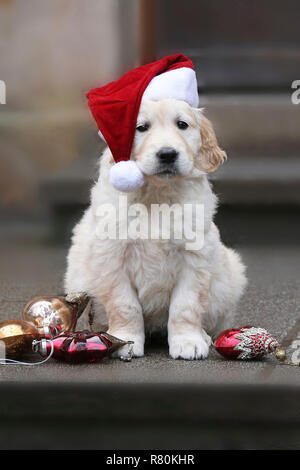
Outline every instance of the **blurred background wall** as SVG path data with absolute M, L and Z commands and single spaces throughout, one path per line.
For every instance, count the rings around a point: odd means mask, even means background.
M 90 0 L 84 2 L 78 0 L 0 0 L 0 79 L 5 81 L 7 89 L 6 105 L 0 105 L 0 212 L 2 229 L 15 228 L 24 234 L 25 226 L 48 233 L 52 232 L 61 240 L 69 237 L 71 225 L 88 202 L 91 182 L 96 176 L 96 160 L 103 147 L 97 136 L 96 127 L 88 111 L 85 94 L 89 89 L 114 79 L 135 66 L 175 52 L 183 52 L 193 59 L 197 72 L 201 104 L 213 122 L 220 142 L 228 153 L 229 160 L 212 178 L 215 189 L 221 197 L 225 215 L 229 211 L 234 223 L 240 224 L 245 205 L 249 214 L 276 215 L 268 230 L 273 234 L 280 208 L 282 218 L 289 211 L 297 212 L 300 199 L 299 180 L 300 176 L 299 149 L 300 107 L 291 103 L 291 83 L 300 77 L 300 38 L 298 24 L 300 5 L 297 0 L 188 0 Z
M 119 0 L 91 0 L 84 2 L 77 0 L 47 0 L 43 2 L 36 0 L 0 0 L 0 48 L 1 60 L 0 70 L 1 80 L 5 80 L 7 92 L 6 104 L 0 107 L 1 152 L 0 185 L 1 211 L 10 216 L 24 212 L 30 216 L 40 210 L 39 191 L 43 177 L 67 168 L 81 156 L 89 157 L 93 147 L 97 147 L 93 139 L 94 127 L 89 134 L 89 114 L 86 104 L 85 93 L 92 87 L 100 85 L 117 77 L 135 59 L 133 32 L 135 28 L 130 28 L 131 18 L 127 20 L 126 55 L 123 50 L 125 32 L 120 28 L 123 6 Z M 129 64 L 124 64 L 125 57 Z

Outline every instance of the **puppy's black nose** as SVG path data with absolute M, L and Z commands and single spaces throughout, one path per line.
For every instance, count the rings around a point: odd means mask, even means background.
M 169 164 L 174 163 L 178 155 L 178 152 L 174 149 L 170 147 L 165 147 L 163 148 L 157 152 L 157 156 L 160 160 L 162 164 L 163 163 Z

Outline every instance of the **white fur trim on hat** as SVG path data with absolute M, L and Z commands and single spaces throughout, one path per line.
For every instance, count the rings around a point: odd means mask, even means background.
M 134 190 L 140 187 L 144 184 L 144 176 L 142 172 L 138 166 L 135 161 L 129 160 L 127 161 L 121 161 L 113 165 L 110 170 L 109 176 L 110 182 L 114 187 L 120 191 L 125 192 L 129 192 Z
M 98 132 L 98 136 L 105 142 L 106 142 L 104 137 L 101 131 L 99 129 Z
M 171 70 L 155 76 L 150 82 L 143 94 L 142 100 L 149 100 L 156 101 L 167 98 L 172 98 L 184 101 L 194 107 L 198 107 L 199 101 L 196 76 L 195 72 L 193 69 L 186 67 Z

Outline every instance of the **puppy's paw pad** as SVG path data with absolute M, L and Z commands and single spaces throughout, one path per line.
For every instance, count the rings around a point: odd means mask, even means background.
M 209 351 L 209 345 L 211 344 L 210 337 L 208 342 L 208 339 L 202 334 L 196 335 L 178 335 L 169 340 L 169 352 L 171 357 L 175 359 L 182 359 L 191 360 L 204 359 L 208 357 Z

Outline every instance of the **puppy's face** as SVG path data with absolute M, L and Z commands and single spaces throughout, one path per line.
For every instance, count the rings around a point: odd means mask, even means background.
M 145 175 L 155 179 L 166 180 L 177 177 L 196 176 L 202 171 L 209 173 L 215 170 L 227 156 L 218 146 L 214 132 L 210 122 L 202 115 L 200 110 L 193 108 L 184 102 L 172 99 L 165 99 L 157 102 L 151 101 L 142 102 L 138 116 L 135 136 L 131 158 L 137 161 L 138 165 Z

